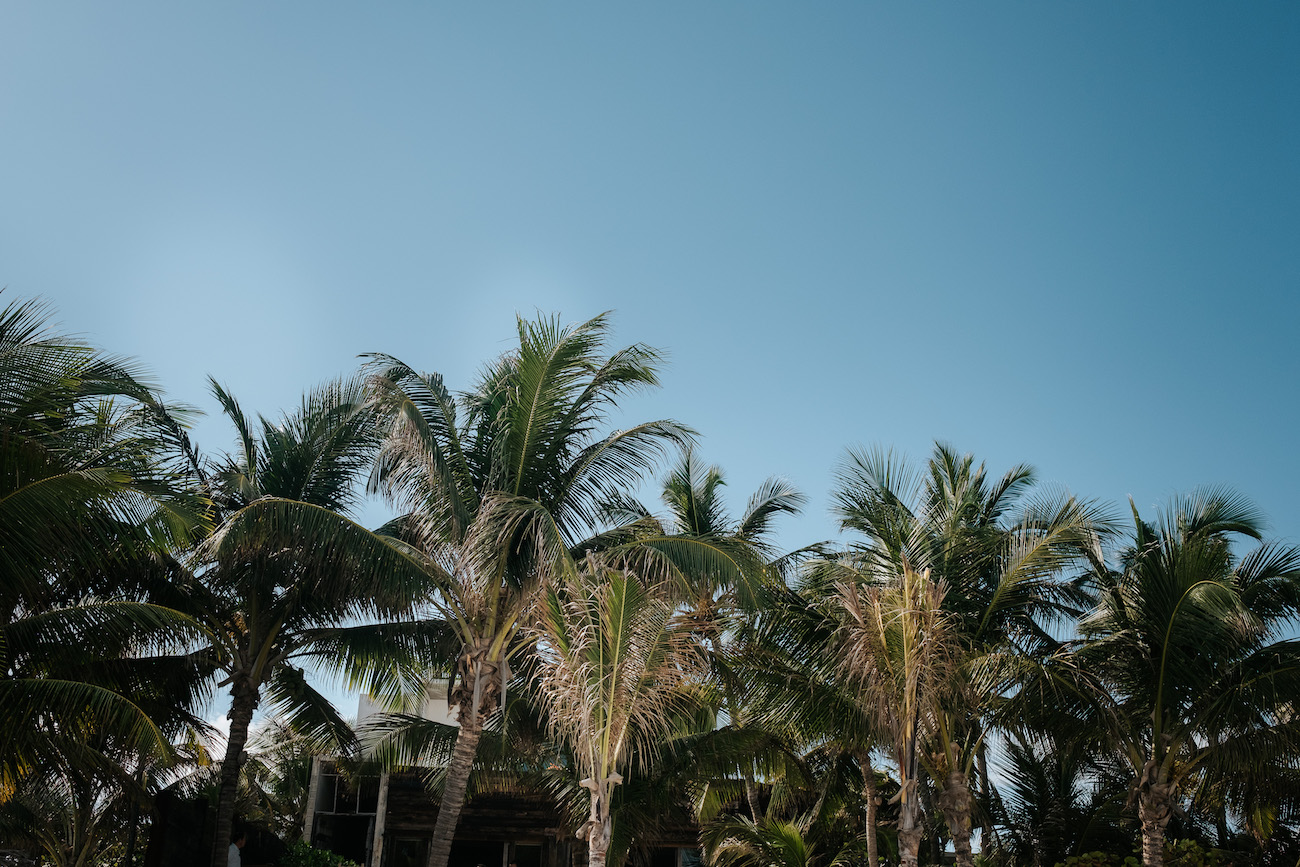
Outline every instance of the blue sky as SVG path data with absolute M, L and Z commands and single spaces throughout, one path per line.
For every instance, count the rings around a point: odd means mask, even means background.
M 996 472 L 1024 460 L 1046 480 L 1121 507 L 1131 495 L 1142 511 L 1203 483 L 1231 483 L 1267 511 L 1276 535 L 1300 542 L 1296 330 L 1300 315 L 1300 5 L 1292 3 L 554 3 L 228 4 L 9 2 L 0 8 L 0 281 L 9 296 L 45 296 L 66 329 L 148 364 L 171 397 L 214 410 L 203 380 L 211 373 L 253 410 L 275 416 L 315 382 L 353 370 L 357 353 L 384 350 L 464 387 L 486 359 L 510 347 L 514 314 L 556 313 L 569 322 L 614 309 L 619 343 L 646 342 L 670 353 L 662 391 L 627 404 L 627 420 L 672 416 L 700 431 L 704 457 L 724 465 L 737 506 L 766 475 L 787 475 L 811 496 L 807 514 L 783 530 L 790 547 L 836 534 L 827 499 L 834 466 L 850 444 L 886 444 L 920 460 L 938 438 L 983 457 Z M 228 428 L 210 419 L 195 434 L 206 449 L 229 447 Z

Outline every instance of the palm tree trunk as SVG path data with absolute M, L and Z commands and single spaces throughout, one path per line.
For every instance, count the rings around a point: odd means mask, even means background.
M 132 791 L 128 819 L 128 835 L 123 862 L 123 867 L 134 867 L 134 857 L 137 840 L 138 828 L 140 818 L 139 811 L 140 802 L 136 794 Z M 141 761 L 135 776 L 137 784 L 143 792 L 144 774 L 144 767 Z
M 987 760 L 987 743 L 981 738 L 977 759 L 979 781 L 982 823 L 980 827 L 981 843 L 981 850 L 984 855 L 993 850 L 993 837 L 994 831 L 991 819 L 992 813 L 992 793 Z
M 607 818 L 600 828 L 593 831 L 588 840 L 589 852 L 589 867 L 605 867 L 607 859 L 607 854 L 611 836 L 610 822 Z
M 938 797 L 938 806 L 942 811 L 952 837 L 957 867 L 973 867 L 973 861 L 971 841 L 971 796 L 967 775 L 959 770 L 953 770 L 949 774 Z
M 919 811 L 920 807 L 916 779 L 905 782 L 900 805 L 898 836 L 900 867 L 917 867 L 921 839 L 923 835 L 923 829 L 918 826 Z
M 1142 786 L 1139 798 L 1139 814 L 1142 836 L 1142 867 L 1162 867 L 1165 841 L 1165 831 L 1172 815 L 1172 787 L 1167 784 L 1152 784 Z
M 458 715 L 460 723 L 452 755 L 447 768 L 443 792 L 440 802 L 426 867 L 448 867 L 451 847 L 463 804 L 468 781 L 482 731 L 483 715 L 479 697 L 460 704 Z
M 603 796 L 601 792 L 602 787 L 598 784 L 592 787 L 590 819 L 585 827 L 588 849 L 588 859 L 589 867 L 605 867 L 608 850 L 612 836 L 612 818 L 609 812 L 609 799 L 612 794 L 607 786 Z
M 752 772 L 747 769 L 744 774 L 746 796 L 752 819 L 757 823 L 761 821 L 763 817 L 762 812 L 759 806 L 760 801 L 757 786 L 754 780 Z
M 81 867 L 88 862 L 95 848 L 94 798 L 91 787 L 83 783 L 77 787 L 81 791 L 77 797 L 78 806 L 73 815 L 76 826 L 71 831 L 71 838 L 74 842 L 74 849 L 69 853 L 72 857 L 70 861 L 71 867 Z
M 1231 833 L 1228 824 L 1226 810 L 1225 808 L 1218 808 L 1215 819 L 1217 840 L 1217 848 L 1224 849 L 1228 849 L 1231 844 Z
M 134 854 L 136 846 L 139 817 L 139 803 L 133 800 L 128 813 L 128 834 L 122 863 L 123 867 L 134 867 Z
M 867 850 L 868 867 L 879 867 L 879 859 L 877 833 L 879 803 L 876 778 L 869 753 L 863 751 L 858 757 L 863 779 L 863 793 L 865 804 L 865 830 Z
M 232 682 L 232 705 L 228 717 L 231 722 L 226 751 L 221 765 L 219 793 L 216 816 L 215 838 L 213 844 L 212 867 L 226 867 L 235 807 L 238 778 L 252 718 L 260 699 L 259 689 L 244 675 L 236 675 Z

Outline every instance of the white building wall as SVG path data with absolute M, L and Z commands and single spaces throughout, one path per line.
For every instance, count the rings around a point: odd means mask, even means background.
M 446 699 L 447 691 L 447 684 L 445 680 L 440 680 L 431 684 L 418 712 L 421 717 L 437 722 L 453 726 L 458 725 L 454 711 L 448 708 Z M 373 700 L 370 696 L 363 694 L 359 700 L 357 719 L 359 727 L 365 724 L 368 717 L 389 712 L 382 704 Z

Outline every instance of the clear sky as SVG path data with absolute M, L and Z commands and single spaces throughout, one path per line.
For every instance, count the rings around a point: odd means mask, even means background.
M 1300 319 L 1300 4 L 1292 2 L 504 3 L 10 3 L 0 4 L 0 280 L 8 297 L 43 295 L 66 329 L 147 364 L 171 397 L 214 410 L 203 380 L 211 373 L 253 410 L 275 416 L 312 384 L 353 369 L 358 352 L 387 351 L 464 387 L 485 360 L 511 346 L 514 314 L 556 313 L 569 322 L 614 309 L 618 343 L 646 342 L 670 353 L 662 391 L 627 405 L 629 419 L 671 416 L 699 429 L 704 457 L 726 468 L 737 507 L 766 475 L 787 475 L 811 496 L 807 516 L 784 527 L 789 547 L 836 535 L 827 499 L 833 468 L 849 444 L 886 444 L 921 460 L 937 438 L 978 454 L 997 472 L 1020 460 L 1082 495 L 1146 510 L 1200 484 L 1231 483 L 1271 515 L 1274 534 L 1300 542 L 1296 331 Z M 210 419 L 196 433 L 208 450 L 230 447 L 229 429 Z

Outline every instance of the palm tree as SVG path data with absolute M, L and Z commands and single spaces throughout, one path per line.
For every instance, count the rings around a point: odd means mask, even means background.
M 118 579 L 147 563 L 158 551 L 183 546 L 201 521 L 195 500 L 182 490 L 170 462 L 177 422 L 129 364 L 106 356 L 79 341 L 50 332 L 48 308 L 31 301 L 7 304 L 0 312 L 0 555 L 0 801 L 12 796 L 30 771 L 58 758 L 58 738 L 87 727 L 112 733 L 149 752 L 167 751 L 166 739 L 141 708 L 121 694 L 125 680 L 109 678 L 107 668 L 86 669 L 179 630 L 192 637 L 184 619 L 173 611 L 140 603 L 126 593 Z
M 1157 867 L 1162 863 L 1165 831 L 1172 815 L 1195 786 L 1225 784 L 1230 791 L 1281 794 L 1300 749 L 1300 721 L 1295 718 L 1295 701 L 1300 692 L 1300 641 L 1286 634 L 1300 612 L 1300 548 L 1265 543 L 1238 556 L 1237 539 L 1261 539 L 1261 517 L 1249 503 L 1227 490 L 1209 489 L 1175 500 L 1156 525 L 1146 523 L 1135 512 L 1131 541 L 1114 570 L 1099 562 L 1091 574 L 1097 604 L 1079 624 L 1081 639 L 1075 653 L 1057 659 L 1056 706 L 1076 712 L 1080 731 L 1093 732 L 1120 755 L 1129 768 L 1141 826 L 1143 865 Z
M 701 837 L 706 861 L 715 867 L 843 867 L 859 863 L 857 847 L 851 842 L 843 845 L 829 857 L 819 851 L 817 827 L 811 814 L 789 821 L 771 818 L 756 820 L 744 817 L 734 817 L 712 824 L 703 831 Z
M 923 830 L 920 822 L 922 753 L 941 726 L 946 710 L 959 702 L 967 686 L 960 677 L 961 648 L 955 618 L 943 606 L 949 592 L 943 584 L 932 579 L 929 572 L 918 572 L 905 562 L 899 574 L 878 574 L 863 582 L 856 576 L 838 582 L 830 604 L 840 627 L 837 643 L 847 679 L 859 692 L 859 704 L 873 720 L 880 737 L 886 742 L 900 777 L 898 840 L 900 863 L 906 867 L 915 867 Z
M 316 744 L 312 738 L 302 736 L 283 720 L 271 718 L 249 742 L 250 759 L 243 769 L 243 781 L 248 793 L 257 799 L 259 816 L 282 839 L 302 839 L 313 760 L 318 753 Z
M 49 312 L 43 305 L 32 301 L 7 304 L 0 312 L 0 465 L 5 470 L 0 499 L 0 526 L 5 534 L 4 583 L 11 592 L 32 600 L 74 588 L 49 581 L 52 575 L 88 577 L 104 567 L 106 552 L 149 553 L 157 542 L 184 542 L 196 521 L 196 502 L 174 484 L 179 480 L 167 465 L 172 429 L 157 422 L 164 406 L 128 362 L 106 356 L 79 341 L 49 332 Z
M 574 327 L 561 327 L 556 320 L 517 321 L 519 346 L 487 366 L 473 390 L 454 397 L 437 374 L 423 374 L 389 356 L 373 355 L 369 370 L 376 402 L 383 413 L 386 437 L 371 484 L 397 506 L 401 516 L 386 529 L 447 574 L 431 602 L 430 628 L 451 635 L 456 648 L 449 674 L 448 704 L 455 709 L 459 726 L 449 762 L 428 860 L 430 867 L 445 867 L 484 722 L 503 702 L 513 660 L 522 648 L 530 608 L 536 601 L 542 573 L 562 568 L 571 551 L 600 528 L 603 503 L 632 487 L 670 447 L 686 443 L 691 433 L 675 422 L 656 421 L 602 434 L 609 412 L 626 393 L 657 385 L 658 352 L 638 344 L 604 355 L 610 322 L 604 314 Z M 430 659 L 430 671 L 441 671 L 447 663 Z
M 604 867 L 612 833 L 612 795 L 634 757 L 644 764 L 653 760 L 660 740 L 692 718 L 699 705 L 707 658 L 689 617 L 679 615 L 667 585 L 646 582 L 635 575 L 588 554 L 575 575 L 562 586 L 550 586 L 538 613 L 538 624 L 530 633 L 537 641 L 538 691 L 553 730 L 571 746 L 583 788 L 589 789 L 589 817 L 578 835 L 587 841 L 590 867 Z
M 17 788 L 13 798 L 0 806 L 0 839 L 25 843 L 42 853 L 42 862 L 61 867 L 72 867 L 109 862 L 114 849 L 121 846 L 126 834 L 130 803 L 142 795 L 134 790 L 134 781 L 118 767 L 91 759 L 83 752 L 73 751 L 45 765 L 41 773 L 24 779 Z M 102 755 L 103 744 L 91 752 Z
M 792 751 L 818 755 L 820 764 L 840 770 L 837 775 L 845 782 L 855 776 L 860 799 L 866 857 L 869 867 L 878 867 L 881 831 L 879 821 L 881 775 L 872 761 L 876 751 L 889 748 L 889 736 L 880 730 L 870 709 L 865 706 L 856 684 L 846 677 L 837 648 L 842 638 L 841 628 L 845 618 L 838 584 L 845 582 L 863 583 L 865 579 L 844 555 L 809 561 L 795 586 L 771 588 L 765 608 L 740 623 L 736 640 L 726 657 L 732 679 L 744 685 L 743 708 L 750 724 L 789 745 Z M 797 790 L 805 784 L 798 782 L 791 788 Z
M 1119 852 L 1127 848 L 1130 837 L 1121 826 L 1127 783 L 1115 773 L 1114 762 L 1100 763 L 1089 756 L 1086 742 L 1020 734 L 1007 738 L 998 767 L 1002 778 L 997 800 L 998 835 L 996 851 L 1002 860 L 1021 867 L 1049 867 L 1070 857 L 1097 851 Z
M 667 564 L 670 573 L 680 578 L 680 593 L 710 649 L 710 666 L 714 681 L 721 690 L 722 711 L 733 730 L 745 726 L 746 711 L 743 699 L 747 686 L 728 661 L 734 656 L 729 651 L 740 626 L 763 607 L 767 595 L 803 559 L 821 550 L 815 545 L 781 555 L 770 540 L 774 520 L 782 514 L 797 514 L 807 498 L 783 478 L 767 478 L 750 497 L 740 518 L 731 518 L 722 494 L 727 481 L 720 467 L 703 463 L 693 448 L 686 449 L 662 482 L 661 500 L 669 512 L 659 518 L 637 500 L 625 498 L 608 506 L 608 514 L 618 527 L 606 537 L 627 537 L 618 548 L 627 556 L 640 556 L 651 569 L 654 563 Z M 753 769 L 744 772 L 745 792 L 753 819 L 758 820 L 760 807 Z
M 211 632 L 210 660 L 231 690 L 230 729 L 220 771 L 213 866 L 224 864 L 235 804 L 236 789 L 252 716 L 264 698 L 297 730 L 320 741 L 350 746 L 354 734 L 330 703 L 307 682 L 303 662 L 351 675 L 353 682 L 368 685 L 381 678 L 398 680 L 416 631 L 399 623 L 374 621 L 406 617 L 427 591 L 429 565 L 395 542 L 373 534 L 345 516 L 358 497 L 358 478 L 369 466 L 378 442 L 360 381 L 330 383 L 306 395 L 299 410 L 276 425 L 263 418 L 258 432 L 232 396 L 214 382 L 214 392 L 237 431 L 239 451 L 206 468 L 195 465 L 212 492 L 218 528 L 197 551 L 193 571 L 170 589 L 177 601 Z
M 989 711 L 1013 687 L 1012 676 L 1027 661 L 1058 645 L 1049 628 L 1076 613 L 1085 598 L 1078 589 L 1060 579 L 1063 570 L 1093 552 L 1106 522 L 1096 507 L 1063 493 L 1033 494 L 1034 473 L 1022 464 L 994 481 L 974 459 L 940 443 L 920 473 L 887 452 L 852 451 L 841 468 L 835 499 L 842 526 L 866 537 L 848 556 L 851 567 L 895 577 L 913 571 L 927 571 L 946 588 L 941 601 L 963 648 L 962 664 L 969 687 L 961 692 L 962 705 L 946 706 L 936 721 L 923 758 L 938 790 L 936 801 L 952 833 L 958 865 L 971 865 L 972 780 L 984 756 Z
M 683 566 L 692 582 L 685 588 L 695 616 L 702 624 L 715 626 L 709 635 L 715 674 L 721 674 L 726 712 L 734 725 L 739 725 L 742 709 L 737 699 L 742 686 L 724 670 L 724 643 L 748 616 L 762 611 L 768 591 L 779 585 L 803 559 L 821 551 L 816 544 L 781 555 L 772 542 L 773 520 L 783 514 L 798 514 L 807 498 L 786 480 L 775 476 L 764 480 L 749 499 L 740 517 L 732 519 L 720 494 L 727 481 L 719 466 L 702 464 L 693 449 L 688 449 L 664 481 L 661 499 L 669 510 L 669 520 L 663 524 L 664 541 L 686 543 L 690 549 L 706 546 L 717 551 L 728 562 L 729 569 L 710 568 L 707 562 L 683 560 Z M 649 544 L 664 544 L 650 536 Z
M 609 805 L 612 834 L 605 858 L 621 858 L 633 841 L 653 837 L 655 826 L 668 815 L 705 817 L 737 791 L 748 798 L 752 815 L 762 810 L 755 775 L 793 759 L 783 743 L 748 724 L 743 698 L 745 690 L 728 659 L 736 630 L 749 614 L 758 610 L 785 570 L 807 552 L 779 556 L 769 538 L 774 520 L 781 514 L 797 512 L 804 499 L 787 481 L 768 478 L 750 498 L 740 518 L 732 518 L 722 496 L 726 481 L 720 468 L 701 462 L 693 448 L 687 448 L 663 479 L 661 498 L 667 514 L 659 515 L 626 494 L 609 501 L 603 511 L 614 527 L 577 547 L 579 551 L 600 551 L 604 558 L 636 574 L 669 583 L 682 613 L 708 653 L 709 680 L 727 724 L 720 730 L 712 716 L 696 730 L 679 730 L 650 754 L 637 754 L 623 781 L 611 794 Z
M 668 515 L 659 518 L 633 497 L 621 496 L 605 504 L 605 515 L 617 525 L 599 541 L 620 543 L 624 548 L 660 560 L 683 579 L 682 592 L 702 624 L 715 624 L 726 629 L 745 611 L 753 612 L 761 606 L 765 587 L 789 574 L 798 563 L 821 549 L 815 545 L 780 555 L 771 539 L 775 519 L 784 514 L 797 514 L 807 500 L 788 480 L 775 476 L 764 481 L 749 499 L 740 518 L 732 518 L 722 495 L 727 480 L 719 466 L 702 463 L 693 447 L 687 448 L 663 480 L 661 498 Z M 710 636 L 716 651 L 720 634 Z

